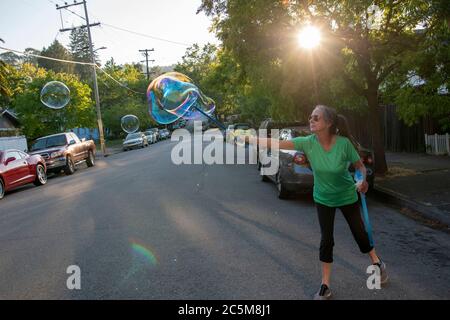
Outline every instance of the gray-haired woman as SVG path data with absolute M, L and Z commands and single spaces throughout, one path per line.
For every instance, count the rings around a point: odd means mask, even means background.
M 322 283 L 314 298 L 320 300 L 329 299 L 332 295 L 330 287 L 331 267 L 333 259 L 334 236 L 333 238 L 335 212 L 337 208 L 341 210 L 362 253 L 368 254 L 373 264 L 379 267 L 382 285 L 388 280 L 385 263 L 379 258 L 370 242 L 361 217 L 358 200 L 357 191 L 365 193 L 369 189 L 366 180 L 366 169 L 360 158 L 355 146 L 354 140 L 350 134 L 345 117 L 337 114 L 335 109 L 319 104 L 313 111 L 309 119 L 310 129 L 313 134 L 305 137 L 298 137 L 288 141 L 277 141 L 280 149 L 289 149 L 303 151 L 307 156 L 312 168 L 314 177 L 314 190 L 313 194 L 316 205 L 321 232 L 320 253 L 320 260 L 322 264 Z M 348 170 L 349 163 L 352 163 L 356 170 L 362 171 L 363 179 L 356 187 Z M 250 143 L 258 143 L 268 147 L 271 147 L 271 139 L 255 138 L 249 138 Z

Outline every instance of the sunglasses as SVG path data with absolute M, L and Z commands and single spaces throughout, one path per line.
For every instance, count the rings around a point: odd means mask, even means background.
M 309 116 L 309 121 L 311 121 L 311 120 L 315 122 L 318 122 L 320 119 L 321 118 L 317 115 L 313 115 Z

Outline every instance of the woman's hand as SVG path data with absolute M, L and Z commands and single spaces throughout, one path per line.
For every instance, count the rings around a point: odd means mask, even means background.
M 357 190 L 358 192 L 362 193 L 366 193 L 368 190 L 369 186 L 366 180 L 363 181 L 356 184 Z

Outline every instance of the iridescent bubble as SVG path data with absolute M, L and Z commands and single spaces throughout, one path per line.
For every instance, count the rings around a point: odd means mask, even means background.
M 203 115 L 212 116 L 215 109 L 215 104 L 213 100 L 205 95 L 194 85 L 189 77 L 181 73 L 175 72 L 169 72 L 158 77 L 152 81 L 148 88 L 147 93 L 150 109 L 150 113 L 154 120 L 161 124 L 170 124 L 181 118 L 191 120 L 200 119 Z
M 70 91 L 68 87 L 64 83 L 57 81 L 51 81 L 46 84 L 42 89 L 40 95 L 41 102 L 46 106 L 52 109 L 59 109 L 63 108 L 67 105 L 70 100 Z
M 121 126 L 123 130 L 127 133 L 132 133 L 136 132 L 139 128 L 140 125 L 139 120 L 135 115 L 126 115 L 122 117 L 121 122 Z

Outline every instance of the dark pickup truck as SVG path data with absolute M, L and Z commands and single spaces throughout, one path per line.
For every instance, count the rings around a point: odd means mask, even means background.
M 30 154 L 39 154 L 46 160 L 47 171 L 52 172 L 60 172 L 62 169 L 68 175 L 74 174 L 76 164 L 86 162 L 87 166 L 91 167 L 95 165 L 95 157 L 96 147 L 93 140 L 85 141 L 85 139 L 80 140 L 76 134 L 72 132 L 67 132 L 38 138 L 32 145 Z

